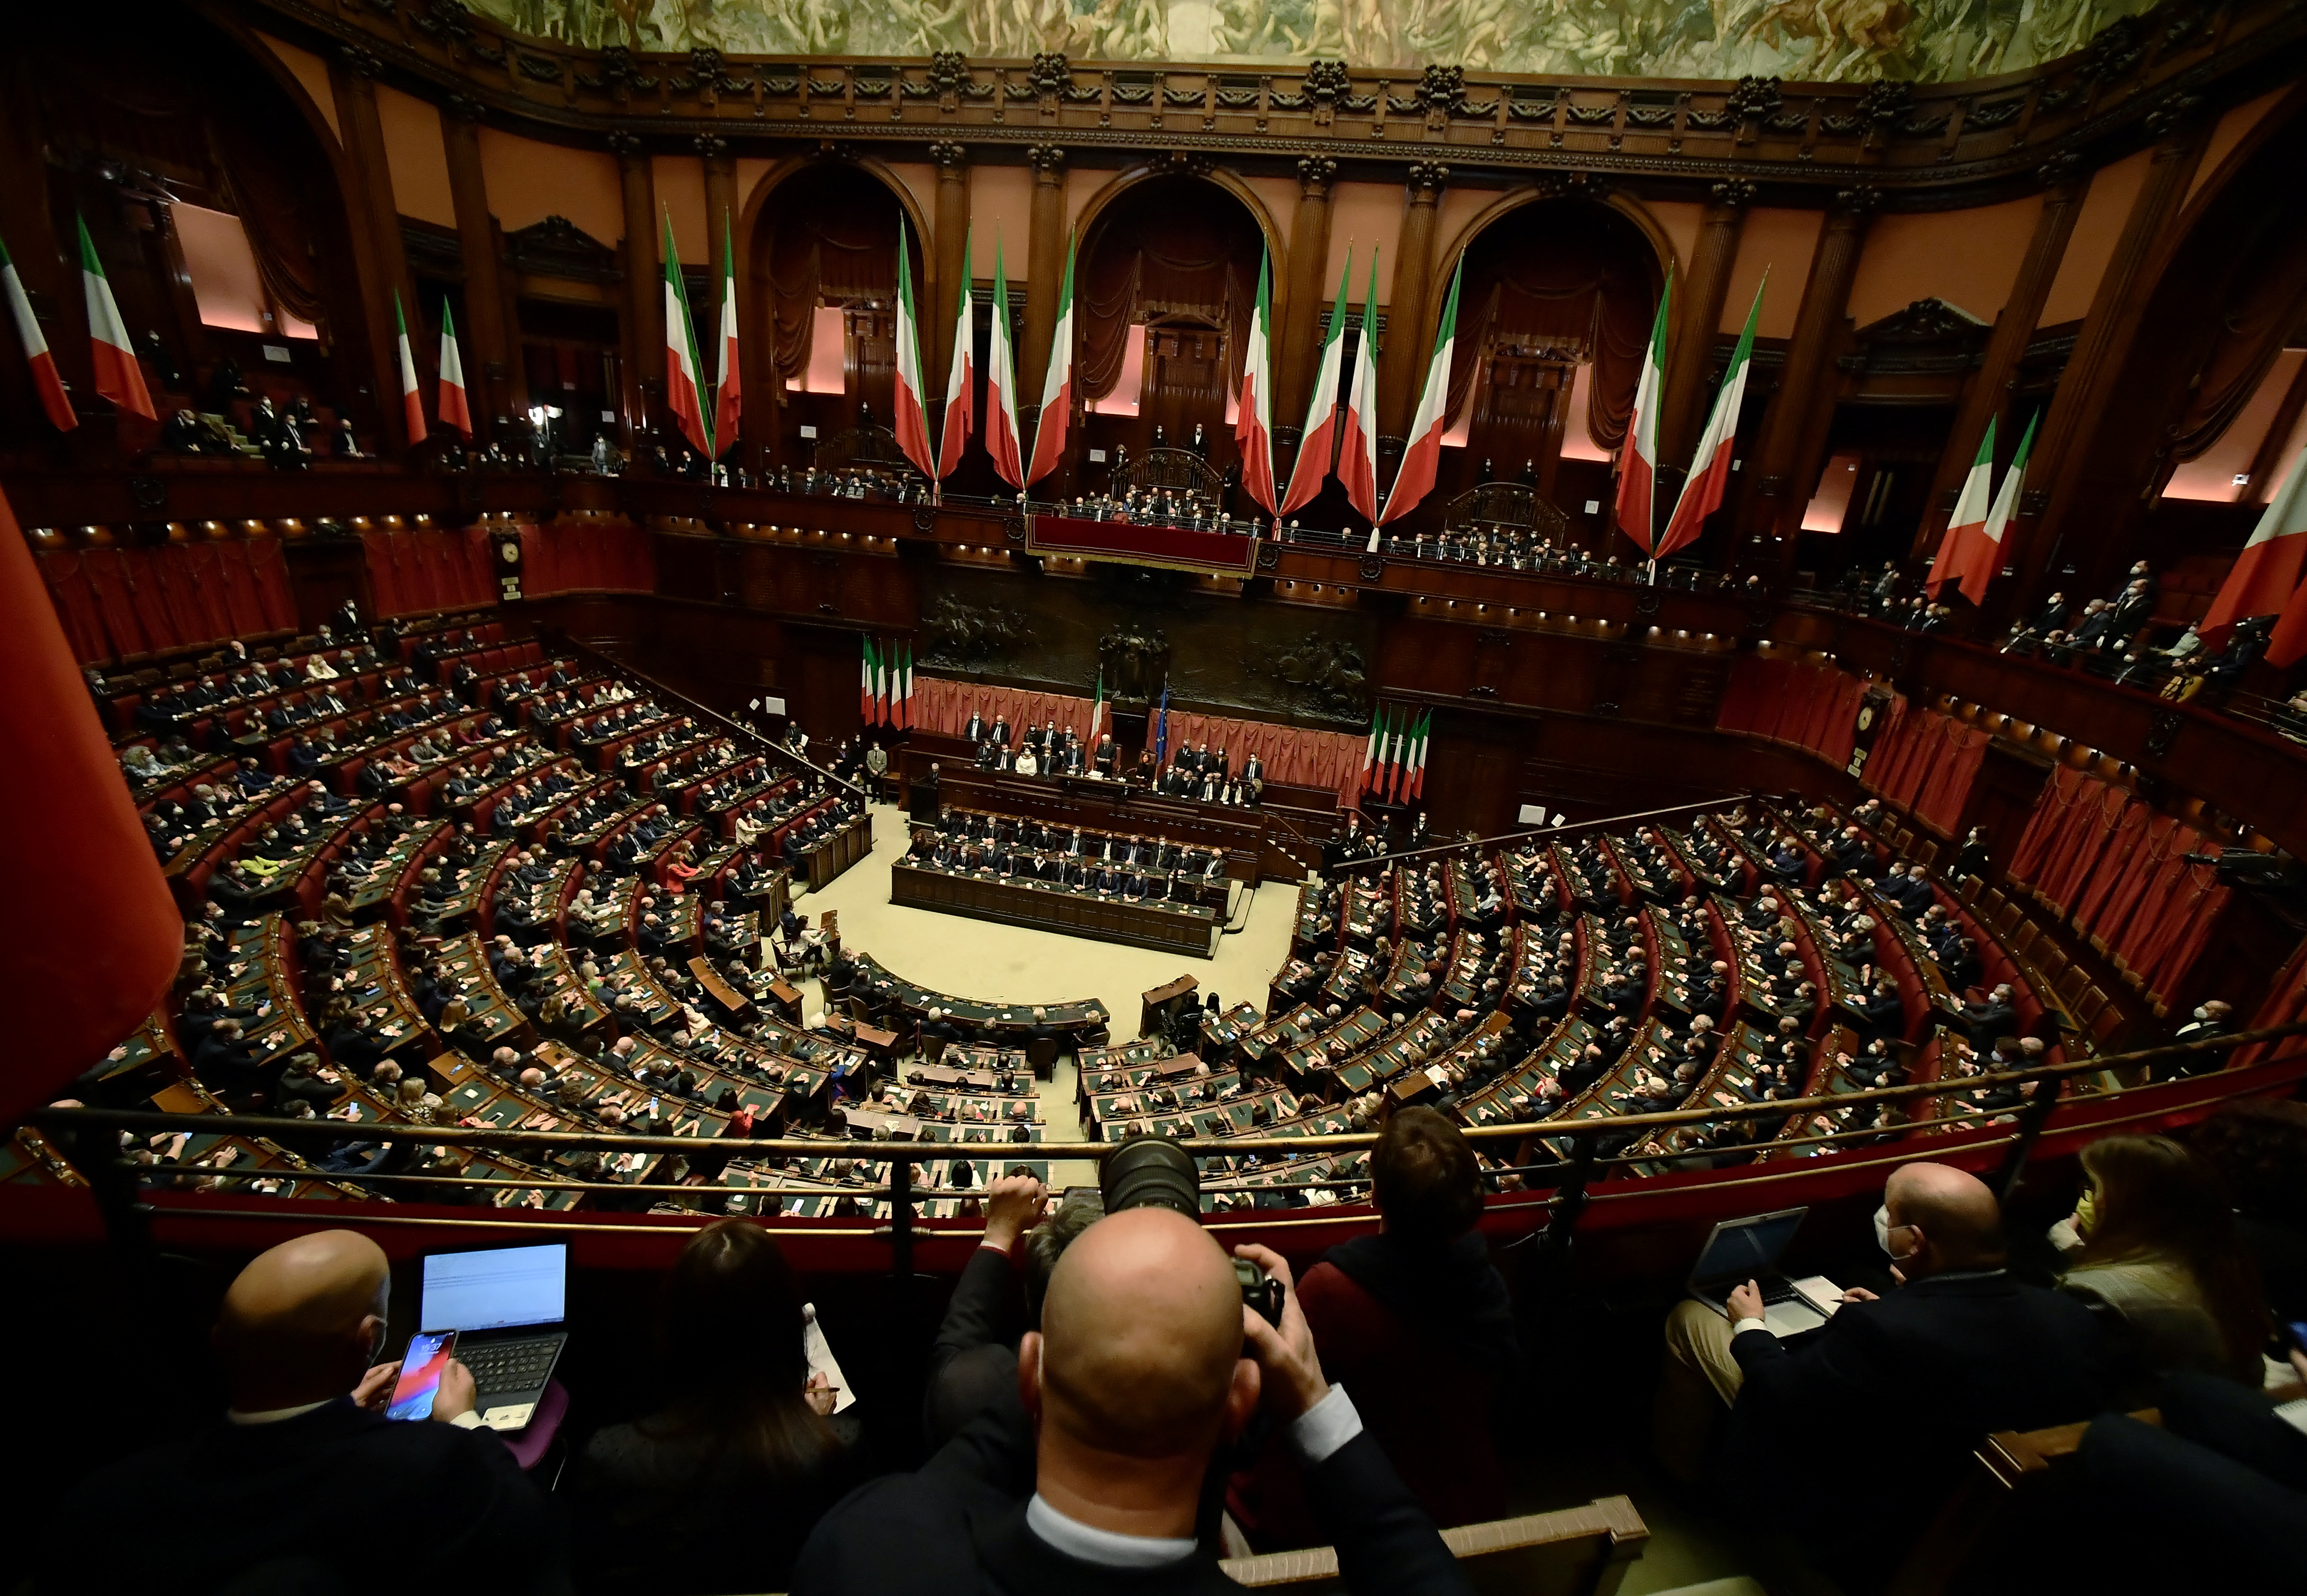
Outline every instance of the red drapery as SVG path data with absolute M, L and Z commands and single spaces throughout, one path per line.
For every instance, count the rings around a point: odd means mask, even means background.
M 390 616 L 485 606 L 496 604 L 493 542 L 486 531 L 478 528 L 447 531 L 405 529 L 373 530 L 361 535 L 377 614 Z
M 1912 804 L 1915 814 L 1943 834 L 1951 834 L 1960 821 L 1982 762 L 1990 734 L 1934 710 L 1925 717 L 1924 748 Z
M 2063 917 L 2090 879 L 2122 819 L 2123 809 L 2133 800 L 2127 791 L 2094 779 L 2087 785 L 2082 797 L 2070 811 L 2061 837 L 2054 843 L 2039 878 L 2034 884 Z
M 1835 667 L 1745 655 L 1734 663 L 1718 713 L 1718 729 L 1763 736 L 1802 746 L 1840 768 L 1848 765 L 1855 738 L 1857 711 L 1867 688 L 1865 681 Z
M 2253 1029 L 2269 1028 L 2307 1018 L 2307 940 L 2303 940 L 2277 974 L 2247 1028 Z M 2230 1068 L 2243 1068 L 2269 1061 L 2277 1056 L 2294 1056 L 2307 1047 L 2307 1036 L 2298 1036 L 2251 1044 L 2236 1051 Z
M 1007 719 L 1014 741 L 1027 726 L 1052 723 L 1062 732 L 1068 727 L 1086 737 L 1093 707 L 1092 700 L 1081 697 L 982 685 L 926 676 L 916 676 L 913 724 L 921 729 L 960 736 L 973 711 L 990 726 L 997 719 Z M 1110 712 L 1106 730 L 1111 731 Z
M 2086 800 L 2089 777 L 2072 767 L 2058 766 L 2053 769 L 2052 778 L 2038 797 L 2014 852 L 2010 873 L 2015 880 L 2038 884 L 2048 862 L 2064 835 L 2075 805 Z
M 648 532 L 632 523 L 587 521 L 520 526 L 523 593 L 531 598 L 579 591 L 652 591 L 655 587 L 654 552 Z
M 2112 944 L 2134 903 L 2165 855 L 2149 845 L 2166 840 L 2178 823 L 2169 817 L 2157 816 L 2145 804 L 2131 804 L 2123 811 L 2074 900 L 2071 918 L 2077 930 Z
M 25 1000 L 15 1004 L 5 1063 L 0 1066 L 0 1117 L 12 1121 L 54 1094 L 132 1032 L 165 996 L 183 948 L 183 925 L 54 610 L 39 597 L 31 555 L 4 497 L 0 502 L 0 734 L 12 751 L 13 778 L 0 785 L 0 901 L 18 931 L 11 944 L 10 984 Z
M 281 545 L 278 538 L 262 537 L 131 548 L 44 551 L 37 562 L 74 658 L 84 665 L 199 648 L 236 638 L 296 630 L 296 619 Z

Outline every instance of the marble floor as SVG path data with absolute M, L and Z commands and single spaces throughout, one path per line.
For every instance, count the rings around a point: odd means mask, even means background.
M 1295 883 L 1274 882 L 1236 894 L 1231 922 L 1241 929 L 1221 938 L 1216 955 L 1206 960 L 890 904 L 890 864 L 905 851 L 909 832 L 905 814 L 894 804 L 873 808 L 874 851 L 822 889 L 798 897 L 794 911 L 813 920 L 826 910 L 836 910 L 844 943 L 919 985 L 970 998 L 1005 1002 L 1061 1002 L 1093 997 L 1105 1002 L 1116 1042 L 1136 1037 L 1143 992 L 1186 973 L 1197 977 L 1203 997 L 1215 990 L 1226 1008 L 1246 1000 L 1263 1008 L 1269 981 L 1286 958 L 1298 898 Z M 1070 1141 L 1080 1137 L 1074 1064 L 1068 1055 L 1041 1091 L 1050 1141 Z M 1060 1163 L 1051 1172 L 1056 1185 L 1094 1183 L 1093 1169 L 1085 1163 Z M 812 1012 L 822 1009 L 822 989 L 812 981 L 806 991 Z

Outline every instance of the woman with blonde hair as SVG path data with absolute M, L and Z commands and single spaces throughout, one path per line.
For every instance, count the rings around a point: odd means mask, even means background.
M 2149 1400 L 2154 1381 L 2174 1369 L 2217 1375 L 2256 1387 L 2261 1383 L 2263 1351 L 2271 1325 L 2255 1265 L 2239 1237 L 2227 1194 L 2208 1163 L 2177 1142 L 2161 1136 L 2116 1136 L 2089 1145 L 2080 1155 L 2087 1187 L 2071 1219 L 2054 1228 L 2053 1239 L 2071 1257 L 2058 1285 L 2086 1300 L 2108 1320 L 2126 1366 L 2124 1396 L 2133 1407 Z

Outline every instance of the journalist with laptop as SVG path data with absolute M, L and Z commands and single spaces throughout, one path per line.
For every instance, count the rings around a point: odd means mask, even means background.
M 1781 1339 L 1759 1281 L 1739 1282 L 1718 1307 L 1695 1291 L 1669 1313 L 1653 1432 L 1661 1462 L 1682 1480 L 1695 1480 L 1712 1464 L 1767 1527 L 1802 1534 L 1815 1557 L 1848 1563 L 1883 1546 L 1902 1547 L 1941 1502 L 1982 1434 L 2084 1420 L 2097 1411 L 2107 1384 L 2098 1326 L 2078 1300 L 2015 1281 L 2007 1274 L 2001 1216 L 1994 1195 L 1976 1177 L 1947 1165 L 1915 1163 L 1892 1172 L 1874 1226 L 1897 1286 L 1887 1295 L 1848 1290 L 1822 1326 Z
M 455 1358 L 473 1375 L 480 1423 L 497 1431 L 525 1429 L 534 1416 L 566 1340 L 567 1248 L 565 1243 L 431 1255 L 425 1257 L 419 1332 L 433 1335 L 454 1334 Z

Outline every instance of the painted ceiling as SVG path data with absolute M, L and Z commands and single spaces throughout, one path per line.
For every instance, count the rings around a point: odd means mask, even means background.
M 1051 50 L 1082 61 L 1274 64 L 1338 58 L 1361 68 L 1459 64 L 1476 71 L 1729 80 L 1754 73 L 1797 81 L 1955 81 L 2024 69 L 2078 50 L 2110 21 L 2151 9 L 2150 0 L 467 0 L 473 9 L 523 32 L 593 47 L 622 44 L 656 52 L 710 46 L 732 55 L 913 56 L 955 49 L 973 59 L 1020 58 Z

